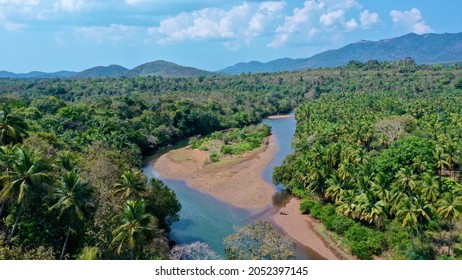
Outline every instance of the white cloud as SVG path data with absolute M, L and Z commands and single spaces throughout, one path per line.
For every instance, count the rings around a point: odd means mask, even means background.
M 243 2 L 245 3 L 235 6 L 227 10 L 216 8 L 207 8 L 186 13 L 185 12 L 173 17 L 167 18 L 161 21 L 159 26 L 149 28 L 148 33 L 156 39 L 157 43 L 164 44 L 177 41 L 209 39 L 220 39 L 225 40 L 224 45 L 229 48 L 234 49 L 238 49 L 242 42 L 247 44 L 255 37 L 264 32 L 268 22 L 275 17 L 284 8 L 286 3 L 283 1 L 266 1 L 259 4 Z
M 355 30 L 358 26 L 359 26 L 357 21 L 355 20 L 357 19 L 352 19 L 349 21 L 345 22 L 345 28 L 349 31 Z
M 289 40 L 289 35 L 298 31 L 300 27 L 309 23 L 311 19 L 314 11 L 322 11 L 325 7 L 325 3 L 309 0 L 305 1 L 302 8 L 295 8 L 291 16 L 285 16 L 284 23 L 277 28 L 276 31 L 277 34 L 275 39 L 266 46 L 273 48 L 277 48 L 282 46 Z
M 54 7 L 55 5 L 55 9 L 61 9 L 66 11 L 70 13 L 81 10 L 84 6 L 85 4 L 84 0 L 62 0 L 55 2 Z
M 275 30 L 276 35 L 272 42 L 266 46 L 276 48 L 284 46 L 291 38 L 306 39 L 314 39 L 317 34 L 326 34 L 325 38 L 329 37 L 332 38 L 329 34 L 335 34 L 351 31 L 356 29 L 361 26 L 357 19 L 353 18 L 347 20 L 345 16 L 353 11 L 363 8 L 356 0 L 305 0 L 302 7 L 294 9 L 291 15 L 286 16 L 283 23 Z M 339 38 L 342 36 L 333 36 Z
M 107 41 L 117 42 L 128 39 L 132 38 L 135 34 L 138 28 L 131 26 L 116 24 L 112 24 L 108 26 L 99 26 L 79 27 L 75 28 L 75 35 L 81 37 L 85 38 L 87 40 L 96 41 L 97 43 L 101 43 Z
M 369 10 L 364 10 L 360 15 L 360 19 L 361 27 L 365 29 L 367 29 L 375 25 L 375 24 L 379 23 L 380 19 L 378 13 L 372 12 L 367 11 Z
M 394 24 L 395 28 L 399 27 L 404 29 L 408 31 L 411 31 L 415 33 L 420 34 L 432 32 L 432 30 L 430 26 L 426 24 L 421 14 L 420 10 L 416 8 L 412 8 L 411 10 L 407 11 L 403 11 L 391 10 L 390 15 Z
M 320 18 L 319 23 L 324 26 L 326 27 L 330 27 L 336 25 L 334 24 L 340 23 L 344 21 L 345 11 L 341 10 L 337 10 L 335 11 L 329 12 L 326 14 L 321 15 Z
M 125 0 L 125 3 L 130 5 L 134 5 L 138 4 L 142 2 L 142 0 Z

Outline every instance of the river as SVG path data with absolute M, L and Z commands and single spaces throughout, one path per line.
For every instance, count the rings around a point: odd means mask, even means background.
M 210 245 L 220 256 L 224 257 L 224 248 L 223 239 L 230 234 L 235 233 L 233 226 L 242 226 L 251 223 L 257 219 L 262 219 L 270 221 L 269 217 L 284 203 L 285 197 L 282 186 L 274 186 L 277 192 L 268 208 L 257 210 L 245 210 L 237 208 L 218 200 L 211 196 L 189 187 L 184 181 L 161 178 L 170 188 L 174 190 L 182 205 L 182 209 L 180 212 L 180 221 L 174 223 L 169 237 L 173 240 L 180 244 L 190 243 L 196 241 L 201 241 Z M 294 117 L 280 119 L 266 119 L 261 122 L 271 126 L 278 148 L 272 160 L 263 173 L 263 178 L 272 185 L 272 174 L 275 166 L 280 165 L 285 157 L 292 153 L 291 142 L 293 136 L 295 132 L 296 123 Z M 187 144 L 184 141 L 147 159 L 143 169 L 144 174 L 149 178 L 159 178 L 159 174 L 153 169 L 153 162 L 161 155 L 173 149 L 183 147 Z M 295 253 L 297 259 L 319 259 L 316 253 L 298 243 Z

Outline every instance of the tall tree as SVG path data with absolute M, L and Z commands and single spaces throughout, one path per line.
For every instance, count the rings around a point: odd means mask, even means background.
M 114 185 L 115 190 L 114 191 L 114 195 L 120 195 L 120 199 L 124 200 L 131 199 L 137 199 L 141 197 L 141 194 L 147 190 L 146 186 L 146 182 L 144 176 L 139 172 L 129 170 L 131 171 L 124 171 L 119 182 Z
M 445 193 L 443 197 L 438 201 L 438 205 L 437 212 L 442 218 L 448 221 L 449 225 L 449 231 L 450 235 L 449 238 L 448 255 L 450 255 L 452 243 L 452 237 L 453 223 L 455 218 L 459 217 L 462 211 L 462 196 L 460 191 L 452 190 L 452 191 Z
M 127 200 L 122 212 L 119 216 L 120 222 L 120 226 L 113 230 L 113 238 L 112 243 L 118 243 L 116 252 L 119 256 L 121 254 L 125 246 L 129 247 L 131 259 L 140 259 L 143 247 L 143 246 L 151 240 L 153 236 L 154 230 L 153 228 L 149 226 L 153 218 L 150 214 L 145 214 L 145 205 L 144 200 Z
M 28 127 L 27 123 L 20 117 L 13 112 L 9 104 L 10 103 L 5 103 L 0 111 L 0 141 L 2 145 L 13 143 L 21 143 L 26 136 L 27 138 L 27 133 Z
M 44 166 L 40 161 L 36 159 L 32 151 L 24 149 L 18 147 L 15 151 L 15 158 L 12 170 L 7 173 L 9 177 L 6 184 L 0 192 L 0 201 L 4 202 L 10 200 L 19 208 L 12 230 L 11 229 L 9 240 L 13 237 L 17 228 L 19 220 L 30 198 L 35 191 L 40 192 L 38 188 L 42 186 L 42 184 L 50 180 L 49 175 L 44 172 Z
M 91 199 L 92 193 L 92 187 L 78 176 L 75 170 L 71 170 L 66 173 L 58 184 L 54 187 L 52 197 L 57 202 L 49 209 L 58 211 L 60 217 L 64 216 L 68 219 L 68 223 L 65 240 L 60 255 L 60 259 L 63 259 L 64 255 L 65 255 L 72 227 L 74 223 L 85 219 L 88 214 L 90 209 L 94 206 Z

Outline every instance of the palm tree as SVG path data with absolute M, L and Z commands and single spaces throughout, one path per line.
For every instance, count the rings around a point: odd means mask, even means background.
M 412 195 L 416 189 L 417 187 L 417 175 L 414 174 L 412 168 L 408 167 L 404 167 L 406 168 L 401 168 L 395 176 L 396 180 L 395 179 L 396 186 L 400 191 L 404 193 L 409 197 L 411 202 L 412 202 Z
M 345 190 L 340 196 L 340 198 L 337 204 L 336 211 L 341 214 L 348 217 L 356 218 L 358 213 L 358 208 L 357 195 L 355 191 L 353 190 Z
M 450 164 L 447 160 L 447 155 L 444 151 L 443 147 L 439 146 L 437 146 L 434 151 L 434 157 L 436 161 L 436 167 L 438 170 L 438 175 L 441 179 L 442 173 L 442 171 L 446 168 L 450 168 Z
M 453 190 L 452 191 L 445 193 L 443 197 L 438 201 L 438 205 L 437 212 L 440 217 L 447 220 L 449 223 L 449 231 L 450 235 L 449 240 L 448 255 L 450 255 L 451 248 L 452 242 L 452 238 L 453 220 L 458 217 L 461 213 L 462 209 L 462 196 L 457 191 Z
M 358 197 L 358 202 L 359 216 L 360 220 L 366 221 L 370 224 L 374 223 L 377 225 L 380 219 L 384 213 L 385 206 L 384 202 L 377 198 L 377 197 L 372 190 L 368 190 L 362 194 Z
M 116 253 L 120 255 L 125 245 L 129 247 L 131 259 L 139 259 L 142 251 L 143 245 L 152 238 L 153 232 L 153 228 L 149 227 L 149 224 L 154 217 L 145 213 L 145 205 L 144 200 L 127 200 L 123 209 L 123 212 L 119 215 L 120 223 L 122 224 L 112 231 L 113 237 L 112 243 L 119 243 Z
M 418 225 L 418 211 L 413 203 L 412 203 L 410 198 L 406 197 L 406 198 L 402 199 L 399 205 L 399 207 L 396 213 L 396 215 L 397 219 L 401 221 L 403 228 L 407 228 L 409 232 L 411 240 L 412 249 L 414 250 L 414 230 L 416 230 Z
M 436 202 L 440 194 L 439 187 L 439 185 L 437 181 L 435 181 L 434 176 L 431 174 L 426 172 L 421 176 L 423 177 L 422 184 L 421 194 L 427 202 L 432 203 Z
M 27 135 L 28 125 L 24 120 L 13 113 L 9 104 L 5 103 L 0 111 L 0 144 L 4 145 L 12 143 L 21 143 Z
M 16 145 L 8 144 L 10 145 L 1 146 L 0 149 L 0 166 L 1 170 L 0 177 L 0 193 L 4 186 L 5 186 L 9 184 L 11 180 L 11 171 L 14 167 L 16 151 L 18 147 Z M 0 217 L 2 216 L 5 204 L 5 202 L 0 199 Z
M 35 159 L 34 154 L 30 151 L 18 147 L 15 151 L 15 159 L 13 169 L 8 173 L 9 179 L 7 183 L 0 192 L 0 201 L 3 203 L 8 200 L 12 200 L 15 204 L 19 206 L 19 211 L 16 215 L 16 219 L 10 234 L 10 242 L 16 230 L 19 220 L 31 194 L 34 190 L 34 188 L 40 187 L 44 182 L 49 181 L 49 176 L 41 170 L 42 168 L 39 161 Z
M 335 203 L 339 201 L 341 196 L 345 190 L 344 189 L 344 184 L 342 180 L 335 174 L 333 174 L 330 179 L 329 178 L 326 182 L 327 187 L 328 186 L 325 193 L 326 198 L 330 199 Z
M 146 184 L 144 180 L 143 176 L 140 172 L 132 171 L 125 171 L 121 176 L 121 181 L 114 185 L 115 190 L 114 195 L 121 194 L 120 198 L 123 200 L 140 198 L 140 194 L 146 191 Z
M 83 220 L 91 207 L 93 206 L 93 202 L 91 200 L 92 190 L 90 184 L 79 178 L 75 170 L 71 170 L 66 173 L 55 187 L 52 194 L 52 198 L 57 202 L 49 209 L 58 211 L 60 217 L 67 215 L 68 223 L 66 236 L 61 253 L 60 259 L 63 259 L 69 239 L 72 226 L 75 221 Z

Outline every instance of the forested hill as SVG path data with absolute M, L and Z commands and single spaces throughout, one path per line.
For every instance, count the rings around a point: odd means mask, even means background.
M 64 71 L 50 73 L 35 71 L 27 73 L 23 73 L 19 74 L 6 71 L 0 71 L 0 78 L 10 78 L 33 79 L 65 78 L 86 78 L 109 77 L 124 77 L 147 76 L 176 77 L 192 77 L 217 75 L 217 73 L 210 72 L 191 67 L 182 66 L 174 63 L 161 60 L 151 62 L 140 65 L 132 69 L 128 69 L 119 65 L 101 66 L 93 67 L 80 72 Z
M 265 63 L 254 61 L 247 63 L 240 63 L 219 71 L 223 73 L 230 74 L 265 72 L 292 71 L 322 67 L 333 67 L 345 65 L 350 61 L 354 60 L 364 62 L 369 60 L 390 61 L 394 61 L 411 57 L 419 64 L 440 64 L 457 63 L 462 62 L 462 33 L 429 34 L 419 35 L 412 33 L 400 37 L 376 41 L 369 41 L 363 40 L 343 47 L 339 49 L 326 51 L 315 55 L 309 58 L 297 59 L 293 59 L 287 58 L 275 60 Z
M 151 76 L 174 77 L 187 77 L 210 76 L 215 75 L 215 73 L 210 72 L 191 67 L 181 66 L 177 64 L 161 60 L 157 61 L 143 64 L 132 69 L 124 73 L 123 72 L 123 76 L 131 77 L 140 76 Z

